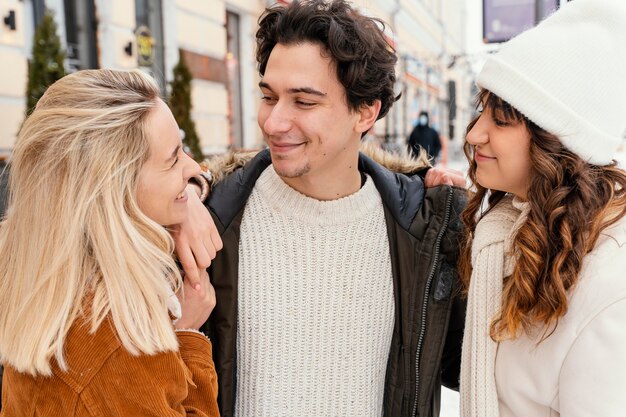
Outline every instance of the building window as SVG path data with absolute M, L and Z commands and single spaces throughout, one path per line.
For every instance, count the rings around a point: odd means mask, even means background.
M 96 24 L 94 0 L 64 0 L 64 7 L 67 59 L 66 64 L 68 72 L 73 72 L 84 69 L 91 69 L 98 68 L 98 61 L 96 43 Z
M 240 16 L 233 12 L 227 11 L 226 21 L 227 37 L 227 51 L 226 62 L 228 73 L 229 113 L 229 120 L 232 146 L 236 148 L 243 148 L 243 115 L 241 97 L 242 92 L 241 83 L 241 69 L 240 65 L 241 61 L 240 34 Z
M 164 50 L 163 33 L 162 7 L 161 0 L 135 0 L 136 24 L 135 32 L 137 43 L 138 66 L 145 71 L 149 73 L 157 80 L 163 93 L 165 92 Z

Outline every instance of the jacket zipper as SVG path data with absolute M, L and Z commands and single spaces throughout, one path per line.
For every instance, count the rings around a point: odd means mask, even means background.
M 422 318 L 420 332 L 416 352 L 416 357 L 415 372 L 416 376 L 415 391 L 415 399 L 411 416 L 416 417 L 417 415 L 417 409 L 420 380 L 419 375 L 419 367 L 421 351 L 426 328 L 426 317 L 428 301 L 433 278 L 439 261 L 441 241 L 449 223 L 452 199 L 453 195 L 453 189 L 450 187 L 446 202 L 446 209 L 442 226 L 437 237 L 433 262 L 428 279 L 426 284 L 425 295 L 422 307 Z

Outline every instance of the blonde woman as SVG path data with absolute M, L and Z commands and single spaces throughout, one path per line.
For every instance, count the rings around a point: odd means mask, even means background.
M 187 218 L 187 182 L 200 171 L 198 165 L 183 152 L 177 124 L 161 98 L 154 80 L 140 72 L 93 70 L 68 75 L 49 88 L 21 129 L 11 163 L 9 208 L 0 232 L 0 359 L 5 366 L 2 416 L 217 416 L 217 384 L 209 340 L 195 330 L 208 318 L 215 304 L 214 292 L 205 273 L 200 285 L 184 284 L 172 256 L 174 245 L 166 226 L 179 224 Z

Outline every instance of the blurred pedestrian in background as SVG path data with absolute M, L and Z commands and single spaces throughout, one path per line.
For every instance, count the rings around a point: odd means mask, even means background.
M 470 124 L 465 148 L 470 164 L 469 176 L 477 188 L 463 215 L 467 236 L 461 260 L 462 277 L 469 291 L 461 379 L 462 417 L 590 416 L 617 417 L 626 414 L 626 173 L 612 161 L 626 126 L 626 3 L 622 0 L 577 0 L 566 4 L 544 22 L 506 43 L 488 59 L 478 78 L 480 116 Z
M 205 270 L 202 282 L 194 286 L 183 281 L 173 258 L 174 242 L 165 226 L 179 224 L 188 216 L 186 182 L 200 171 L 198 165 L 183 152 L 178 127 L 154 80 L 140 71 L 91 70 L 78 72 L 61 79 L 48 89 L 22 127 L 11 161 L 9 207 L 0 231 L 0 358 L 5 366 L 2 416 L 217 416 L 217 383 L 209 340 L 196 330 L 209 316 L 216 302 Z
M 418 118 L 416 125 L 410 134 L 407 143 L 410 152 L 416 157 L 418 157 L 422 149 L 426 152 L 430 161 L 434 164 L 438 157 L 442 148 L 441 139 L 439 134 L 435 129 L 430 126 L 429 112 L 421 111 Z

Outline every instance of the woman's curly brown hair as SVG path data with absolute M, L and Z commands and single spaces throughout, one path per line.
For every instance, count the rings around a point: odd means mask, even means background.
M 491 326 L 491 337 L 495 340 L 515 338 L 521 330 L 529 334 L 532 329 L 543 329 L 545 339 L 568 309 L 567 292 L 577 284 L 584 258 L 594 247 L 601 232 L 626 214 L 626 172 L 616 167 L 616 162 L 603 166 L 589 164 L 563 146 L 556 136 L 541 129 L 500 98 L 486 90 L 482 90 L 477 101 L 493 113 L 497 110 L 510 122 L 523 122 L 531 136 L 530 153 L 531 166 L 530 181 L 527 197 L 530 209 L 527 219 L 513 239 L 513 250 L 517 259 L 513 273 L 504 279 L 501 307 Z M 468 174 L 476 189 L 461 217 L 466 231 L 459 268 L 463 283 L 467 291 L 472 272 L 471 248 L 476 226 L 485 213 L 482 209 L 487 200 L 487 211 L 504 198 L 505 192 L 482 188 L 476 181 L 476 163 L 473 157 L 473 147 L 466 141 L 464 150 L 470 165 Z M 468 133 L 478 119 L 468 125 Z

